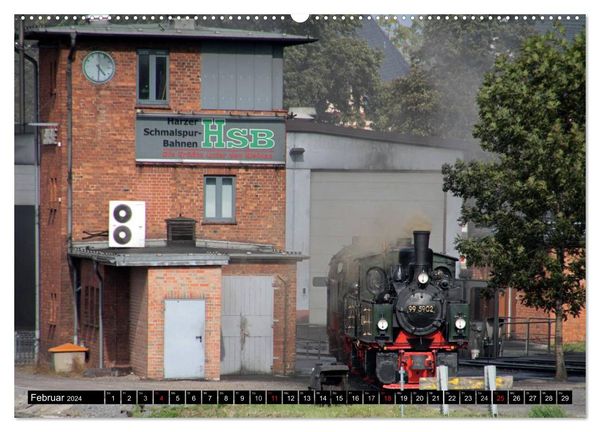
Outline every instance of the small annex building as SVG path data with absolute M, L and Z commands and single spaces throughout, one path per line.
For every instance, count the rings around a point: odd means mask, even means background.
M 304 256 L 285 250 L 286 177 L 286 111 L 282 109 L 283 81 L 283 53 L 285 46 L 315 41 L 304 36 L 198 27 L 193 21 L 167 24 L 118 24 L 100 21 L 77 25 L 27 29 L 26 37 L 39 45 L 39 72 L 40 122 L 50 127 L 39 131 L 46 138 L 41 146 L 40 189 L 40 356 L 47 356 L 50 347 L 70 342 L 89 348 L 86 367 L 131 369 L 137 376 L 154 379 L 179 378 L 218 380 L 222 375 L 246 373 L 289 374 L 295 370 L 296 265 Z

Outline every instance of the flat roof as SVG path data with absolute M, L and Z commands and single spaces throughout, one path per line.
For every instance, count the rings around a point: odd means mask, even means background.
M 141 248 L 109 248 L 106 242 L 92 243 L 75 242 L 70 255 L 79 258 L 87 258 L 102 264 L 120 267 L 152 267 L 175 266 L 220 266 L 244 262 L 285 261 L 296 262 L 308 258 L 299 252 L 281 251 L 271 246 L 221 242 L 214 241 L 210 242 L 197 241 L 196 246 L 190 245 L 168 245 L 150 241 L 148 246 Z
M 32 27 L 27 28 L 25 34 L 28 39 L 52 39 L 64 37 L 74 33 L 78 36 L 93 37 L 110 37 L 131 38 L 136 37 L 168 39 L 172 38 L 194 40 L 220 40 L 266 42 L 287 46 L 314 42 L 318 40 L 307 35 L 303 36 L 280 33 L 266 32 L 221 28 L 213 28 L 197 26 L 178 26 L 160 23 L 128 24 L 117 24 L 106 22 L 94 23 L 62 26 Z
M 474 146 L 479 147 L 479 142 L 475 140 L 463 140 L 450 138 L 408 135 L 391 132 L 385 132 L 326 124 L 317 122 L 312 120 L 298 119 L 286 119 L 286 129 L 287 133 L 310 133 L 336 136 L 360 139 L 372 141 L 379 141 L 411 145 L 451 149 L 456 150 L 473 150 Z

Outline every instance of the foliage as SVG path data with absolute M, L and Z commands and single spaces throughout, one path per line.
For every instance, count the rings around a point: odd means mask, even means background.
M 480 226 L 492 228 L 492 234 L 478 238 L 458 239 L 457 248 L 473 266 L 489 266 L 493 268 L 489 282 L 491 288 L 514 287 L 524 292 L 523 304 L 556 314 L 557 351 L 562 353 L 561 320 L 568 315 L 577 316 L 585 305 L 585 235 L 586 231 L 585 204 L 585 36 L 581 33 L 571 45 L 558 34 L 531 37 L 526 41 L 518 57 L 501 56 L 492 72 L 486 75 L 478 97 L 480 119 L 473 135 L 481 140 L 482 149 L 497 155 L 492 162 L 458 161 L 454 166 L 444 165 L 444 189 L 464 199 L 461 218 L 463 222 L 470 221 Z
M 558 406 L 544 405 L 537 406 L 533 406 L 529 412 L 528 417 L 533 418 L 562 418 L 567 417 L 567 415 L 563 408 Z
M 406 36 L 407 28 L 400 26 L 396 27 L 400 33 L 393 36 L 392 40 L 400 50 L 408 51 L 412 68 L 418 68 L 420 72 L 405 77 L 402 82 L 393 85 L 411 88 L 411 92 L 405 95 L 400 94 L 393 103 L 386 106 L 382 103 L 381 112 L 388 112 L 387 116 L 395 119 L 378 123 L 377 128 L 408 133 L 421 134 L 425 131 L 431 135 L 459 138 L 471 138 L 471 132 L 477 119 L 476 95 L 485 73 L 489 71 L 498 57 L 503 54 L 513 56 L 525 37 L 533 34 L 533 25 L 528 23 L 500 20 L 436 20 L 416 21 L 410 31 L 410 36 Z M 419 111 L 419 116 L 407 123 L 402 120 L 407 113 Z M 405 128 L 410 124 L 415 128 L 411 131 Z M 406 83 L 415 80 L 414 84 Z
M 440 109 L 440 93 L 431 86 L 431 75 L 420 66 L 414 66 L 406 76 L 398 78 L 388 83 L 381 84 L 380 96 L 377 102 L 376 109 L 377 114 L 372 125 L 374 129 L 392 131 L 406 134 L 426 136 L 436 135 L 438 131 L 438 125 L 435 120 L 435 115 Z
M 423 41 L 422 34 L 423 21 L 417 20 L 412 21 L 410 27 L 402 24 L 392 17 L 388 17 L 387 19 L 383 18 L 377 21 L 380 26 L 392 43 L 399 51 L 406 60 L 410 59 L 411 55 L 420 48 Z
M 370 49 L 366 42 L 347 36 L 332 35 L 320 44 L 301 45 L 286 50 L 284 82 L 284 102 L 286 106 L 314 106 L 317 112 L 317 120 L 328 123 L 364 126 L 365 120 L 371 113 L 371 106 L 368 102 L 375 96 L 379 81 L 378 70 L 381 59 L 381 54 Z
M 584 341 L 579 341 L 581 342 L 576 342 L 568 343 L 564 344 L 564 351 L 567 352 L 581 352 L 585 353 L 586 351 L 586 342 Z

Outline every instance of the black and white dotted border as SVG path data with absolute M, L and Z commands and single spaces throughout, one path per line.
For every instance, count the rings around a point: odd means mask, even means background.
M 117 21 L 147 21 L 152 22 L 158 20 L 192 20 L 204 22 L 219 21 L 281 20 L 292 19 L 289 15 L 184 15 L 87 15 L 17 15 L 15 19 L 27 22 L 40 21 L 44 19 L 50 22 L 54 20 L 58 21 L 81 20 L 92 18 L 101 19 L 113 19 Z M 374 15 L 310 15 L 313 20 L 359 20 L 392 20 L 397 21 L 401 18 L 404 22 L 408 20 L 415 21 L 460 21 L 491 20 L 506 21 L 532 21 L 577 20 L 584 19 L 586 15 Z

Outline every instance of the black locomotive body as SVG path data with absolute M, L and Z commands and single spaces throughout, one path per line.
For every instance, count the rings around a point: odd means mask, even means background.
M 327 284 L 328 302 L 327 329 L 331 352 L 355 373 L 361 374 L 385 388 L 398 389 L 402 375 L 404 388 L 418 388 L 420 377 L 435 377 L 436 365 L 448 365 L 451 374 L 456 370 L 458 361 L 457 349 L 466 346 L 469 336 L 469 320 L 468 305 L 462 299 L 462 287 L 456 283 L 455 266 L 457 259 L 446 255 L 435 253 L 428 246 L 430 233 L 426 231 L 414 231 L 414 247 L 396 248 L 380 253 L 364 254 L 359 247 L 351 246 L 345 247 L 331 259 Z

